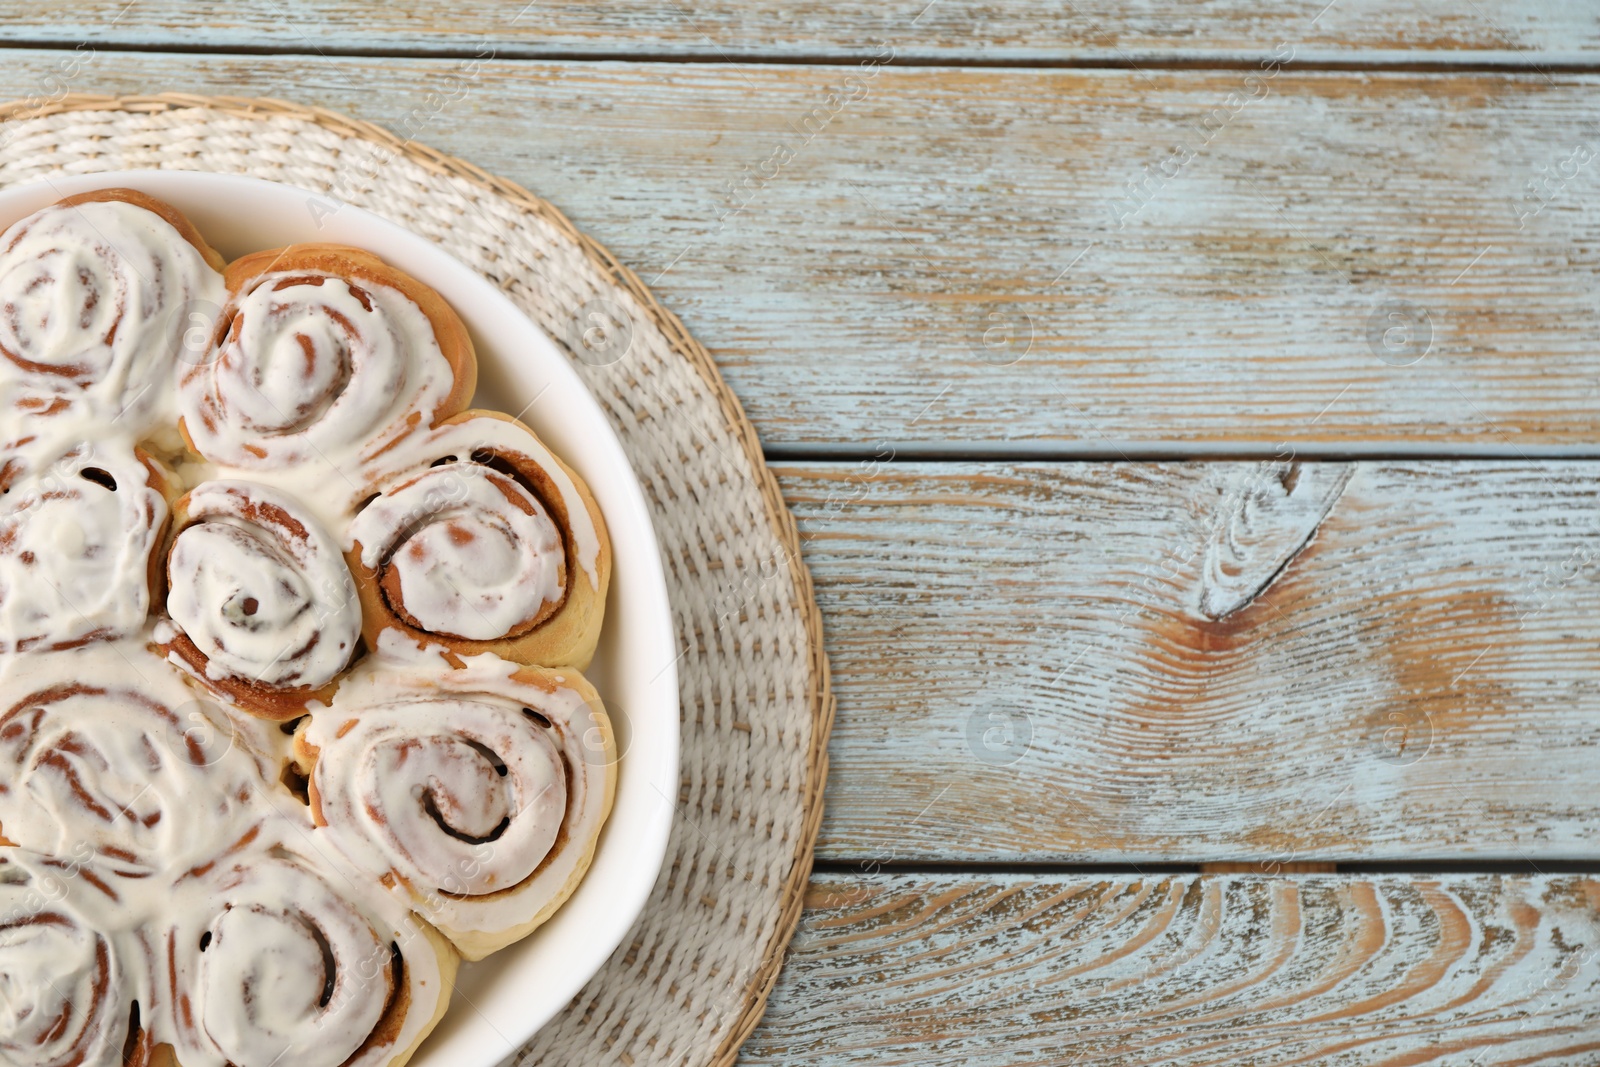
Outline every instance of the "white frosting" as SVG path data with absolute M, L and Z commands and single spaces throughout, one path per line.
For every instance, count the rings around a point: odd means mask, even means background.
M 413 1002 L 408 1013 L 428 1013 L 427 1001 L 436 1000 L 442 981 L 426 937 L 414 923 L 376 901 L 361 903 L 340 891 L 303 858 L 280 846 L 180 883 L 171 940 L 171 960 L 178 988 L 187 990 L 188 1003 L 179 1005 L 175 1021 L 178 1057 L 185 1067 L 286 1063 L 314 1067 L 337 1067 L 351 1059 L 382 1019 L 396 993 L 393 952 L 399 950 Z M 394 1052 L 392 1044 L 372 1050 L 356 1062 L 382 1061 Z
M 29 396 L 68 398 L 93 420 L 125 420 L 136 435 L 170 409 L 174 360 L 200 345 L 225 294 L 220 276 L 168 221 L 145 209 L 119 200 L 47 207 L 11 226 L 0 238 L 0 375 L 17 378 Z
M 122 873 L 143 874 L 166 868 L 181 869 L 210 862 L 260 824 L 264 813 L 249 799 L 261 789 L 253 745 L 243 744 L 226 716 L 202 699 L 139 640 L 92 643 L 68 652 L 12 657 L 1 680 L 8 698 L 0 714 L 0 834 L 26 848 L 54 856 L 68 856 L 86 844 L 100 860 Z
M 83 877 L 80 869 L 11 848 L 0 854 L 0 980 L 0 1063 L 22 1067 L 61 1067 L 68 1064 L 121 1064 L 134 1001 L 149 1002 L 152 985 L 136 939 L 116 936 L 97 928 L 93 914 L 104 911 L 110 902 L 97 875 Z
M 237 481 L 209 481 L 188 493 L 184 528 L 174 540 L 168 563 L 169 590 L 165 607 L 174 622 L 208 658 L 207 673 L 212 678 L 232 677 L 266 685 L 319 687 L 331 681 L 348 664 L 360 634 L 360 612 L 355 587 L 336 542 L 297 501 L 269 488 Z
M 514 466 L 532 465 L 542 471 L 558 494 L 566 519 L 573 555 L 594 588 L 599 589 L 598 561 L 602 537 L 577 485 L 558 460 L 528 428 L 519 423 L 486 416 L 466 419 L 413 435 L 381 459 L 381 466 L 374 467 L 371 485 L 391 487 L 409 480 L 419 471 L 442 459 L 453 458 L 459 461 L 487 453 L 508 457 Z M 451 487 L 448 483 L 435 491 L 433 500 L 442 506 L 454 503 L 467 494 L 466 486 Z M 363 562 L 373 567 L 380 552 L 372 550 L 363 552 Z M 355 547 L 354 523 L 344 545 L 347 549 Z M 360 499 L 355 497 L 347 502 L 346 519 Z M 449 466 L 435 469 L 450 471 Z
M 231 301 L 223 316 L 229 330 L 215 357 L 183 374 L 178 402 L 185 428 L 198 451 L 217 464 L 244 470 L 280 472 L 309 465 L 316 469 L 296 471 L 300 479 L 328 479 L 351 486 L 361 483 L 365 464 L 418 425 L 427 425 L 453 388 L 454 374 L 422 309 L 400 290 L 368 281 L 351 282 L 323 272 L 264 273 Z
M 397 572 L 405 612 L 430 633 L 489 641 L 529 628 L 546 604 L 558 604 L 565 590 L 565 552 L 561 534 L 538 499 L 516 481 L 492 469 L 469 462 L 436 467 L 380 495 L 359 514 L 351 526 L 351 536 L 362 545 L 362 563 L 371 568 L 383 563 Z
M 549 732 L 511 703 L 468 698 L 423 699 L 383 706 L 336 726 L 337 735 L 320 757 L 315 773 L 324 816 L 360 833 L 353 842 L 359 850 L 369 845 L 383 856 L 371 858 L 421 888 L 477 895 L 516 885 L 533 872 L 554 843 L 566 813 L 567 794 L 561 756 Z M 330 724 L 341 719 L 338 711 L 322 718 Z
M 150 551 L 168 512 L 162 494 L 149 484 L 150 472 L 130 448 L 113 440 L 92 444 L 78 444 L 65 454 L 46 459 L 12 452 L 17 471 L 0 500 L 0 649 L 59 646 L 91 638 L 117 637 L 137 630 L 143 623 L 149 606 L 148 565 Z
M 391 632 L 341 686 L 330 708 L 316 713 L 304 728 L 304 742 L 318 750 L 312 782 L 327 834 L 357 870 L 388 870 L 398 878 L 397 893 L 447 934 L 508 929 L 530 920 L 566 888 L 573 872 L 591 849 L 607 811 L 616 755 L 602 709 L 558 672 L 533 672 L 544 684 L 518 680 L 515 666 L 488 654 L 465 658 L 463 667 L 431 677 L 417 672 L 432 654 Z

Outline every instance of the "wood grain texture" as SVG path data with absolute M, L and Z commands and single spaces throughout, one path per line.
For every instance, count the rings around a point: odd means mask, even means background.
M 185 90 L 294 97 L 374 120 L 544 193 L 642 275 L 714 353 L 770 446 L 1047 447 L 1108 456 L 1159 447 L 1185 455 L 1215 448 L 1271 455 L 1281 441 L 1309 451 L 1486 448 L 1511 456 L 1543 448 L 1595 451 L 1600 382 L 1599 213 L 1600 79 L 1585 77 L 1074 71 L 857 68 L 173 56 L 95 51 L 62 76 L 73 52 L 9 51 L 0 95 L 49 97 L 61 84 L 78 91 Z M 1182 144 L 1199 150 L 1179 168 L 1172 152 Z
M 949 1064 L 1066 1065 L 1325 1065 L 1483 1067 L 1494 1065 L 1591 1065 L 1600 1057 L 1600 883 L 1588 878 L 1484 876 L 1348 878 L 1343 876 L 1130 878 L 829 876 L 814 879 L 807 913 L 764 1022 L 743 1051 L 742 1064 L 903 1065 Z
M 1600 636 L 1600 466 L 1570 461 L 1545 463 L 1429 462 L 1343 466 L 1252 464 L 842 464 L 778 468 L 782 487 L 798 517 L 824 614 L 839 706 L 820 856 L 883 862 L 1247 862 L 1267 873 L 1294 862 L 1433 859 L 1588 860 L 1600 857 Z M 1205 610 L 1207 588 L 1227 572 L 1257 594 L 1218 619 Z
M 1153 62 L 1265 51 L 1280 41 L 1294 41 L 1313 56 L 1415 61 L 1433 56 L 1523 63 L 1589 57 L 1600 51 L 1600 17 L 1588 5 L 1550 0 L 1490 0 L 1444 5 L 1417 0 L 1276 0 L 1254 3 L 1244 0 L 1079 0 L 1057 5 L 1019 0 L 919 0 L 888 4 L 840 0 L 797 6 L 769 0 L 658 4 L 642 0 L 537 0 L 475 5 L 429 0 L 395 3 L 372 0 L 244 0 L 197 15 L 194 7 L 175 0 L 76 0 L 44 8 L 9 10 L 0 23 L 0 38 L 30 42 L 86 40 L 150 46 L 194 46 L 197 37 L 208 48 L 355 49 L 377 52 L 475 51 L 489 45 L 503 55 L 636 54 L 723 57 L 857 57 L 870 53 L 870 41 L 892 40 L 905 54 L 947 60 Z

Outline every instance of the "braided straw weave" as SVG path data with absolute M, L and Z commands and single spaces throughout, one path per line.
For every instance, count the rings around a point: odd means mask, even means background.
M 134 97 L 70 96 L 47 104 L 0 104 L 0 185 L 117 169 L 162 168 L 245 174 L 287 183 L 381 214 L 422 235 L 492 280 L 564 348 L 613 423 L 651 502 L 681 649 L 682 763 L 677 815 L 665 868 L 632 934 L 579 996 L 513 1059 L 519 1064 L 727 1065 L 758 1022 L 800 912 L 820 818 L 833 704 L 819 616 L 794 523 L 762 458 L 756 434 L 706 351 L 632 273 L 546 202 L 469 164 L 337 113 L 273 100 L 167 95 Z M 584 357 L 577 320 L 597 303 L 630 319 L 631 339 L 622 358 L 602 365 Z

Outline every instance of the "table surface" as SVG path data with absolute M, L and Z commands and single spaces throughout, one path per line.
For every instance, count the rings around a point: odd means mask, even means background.
M 912 0 L 908 3 L 598 0 L 473 5 L 454 0 L 242 0 L 195 15 L 176 0 L 5 6 L 3 97 L 172 90 L 283 97 L 364 117 L 532 187 L 636 269 L 714 354 L 750 412 L 801 526 L 823 609 L 839 702 L 826 818 L 806 915 L 764 1023 L 743 1051 L 746 1064 L 1594 1064 L 1600 1055 L 1600 429 L 1600 6 L 1557 0 Z

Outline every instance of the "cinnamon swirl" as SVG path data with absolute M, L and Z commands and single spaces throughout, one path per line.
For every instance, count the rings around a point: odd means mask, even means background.
M 367 642 L 374 646 L 384 630 L 397 629 L 411 638 L 435 641 L 464 655 L 489 652 L 526 665 L 587 667 L 599 638 L 611 568 L 610 550 L 600 510 L 583 482 L 518 421 L 500 413 L 471 410 L 407 445 L 411 468 L 395 474 L 363 508 L 349 527 L 354 544 L 349 560 L 361 594 Z
M 204 865 L 253 834 L 270 811 L 262 797 L 264 759 L 253 742 L 192 691 L 174 671 L 135 642 L 99 643 L 73 651 L 30 657 L 7 678 L 12 694 L 0 715 L 0 835 L 13 844 L 53 856 L 68 856 L 84 843 L 114 872 L 132 877 Z
M 138 435 L 170 407 L 174 361 L 194 342 L 196 323 L 209 323 L 223 297 L 222 260 L 181 213 L 159 200 L 130 189 L 110 189 L 66 198 L 15 223 L 0 236 L 0 376 L 17 382 L 20 394 L 11 405 L 20 411 L 53 414 L 80 404 L 89 417 L 125 422 Z
M 383 881 L 445 934 L 467 959 L 479 959 L 538 927 L 568 896 L 587 868 L 614 796 L 617 749 L 610 722 L 594 689 L 577 672 L 515 667 L 486 656 L 432 677 L 383 665 L 381 658 L 341 688 L 328 712 L 309 718 L 296 736 L 296 753 L 309 771 L 312 818 L 359 869 L 383 872 Z
M 394 1067 L 405 1062 L 447 1007 L 458 959 L 437 932 L 358 885 L 343 893 L 307 859 L 280 845 L 182 880 L 174 891 L 180 902 L 162 948 L 171 989 L 170 1018 L 161 1019 L 183 1067 L 290 1064 L 300 1067 Z
M 170 621 L 156 628 L 156 639 L 172 658 L 223 698 L 267 719 L 287 720 L 305 712 L 308 700 L 327 700 L 331 684 L 350 662 L 360 639 L 360 610 L 355 587 L 337 544 L 300 503 L 268 487 L 232 480 L 204 482 L 174 504 L 173 532 L 166 555 L 166 607 Z
M 98 917 L 115 909 L 117 892 L 106 879 L 88 869 L 16 849 L 0 849 L 0 1062 L 17 1067 L 71 1067 L 118 1064 L 127 1067 L 142 1067 L 150 1060 L 151 1040 L 145 1024 L 153 992 L 150 955 L 137 935 L 119 935 L 99 924 Z
M 214 334 L 212 357 L 184 372 L 179 383 L 180 427 L 193 450 L 213 462 L 252 472 L 315 467 L 300 477 L 359 483 L 366 465 L 410 434 L 464 409 L 476 385 L 476 359 L 464 325 L 437 293 L 365 251 L 337 245 L 300 245 L 254 253 L 232 263 L 226 273 L 228 300 Z
M 131 633 L 144 624 L 150 601 L 150 556 L 168 518 L 168 477 L 148 455 L 115 442 L 76 442 L 52 456 L 43 444 L 12 452 L 0 467 L 0 650 L 58 649 Z

